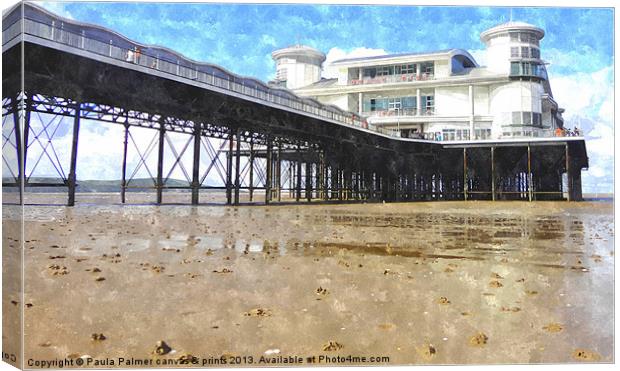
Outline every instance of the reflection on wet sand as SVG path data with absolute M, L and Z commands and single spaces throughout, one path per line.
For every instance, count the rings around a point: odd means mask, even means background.
M 343 205 L 300 205 L 257 207 L 124 206 L 26 207 L 26 303 L 26 357 L 154 357 L 176 359 L 181 356 L 262 355 L 277 349 L 280 355 L 389 355 L 391 364 L 500 363 L 530 363 L 592 361 L 613 362 L 613 216 L 611 203 L 572 203 L 446 202 L 438 203 Z M 168 352 L 152 352 L 158 341 L 170 348 Z

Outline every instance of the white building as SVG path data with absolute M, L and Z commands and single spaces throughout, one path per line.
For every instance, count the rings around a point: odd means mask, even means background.
M 553 135 L 555 129 L 563 126 L 560 109 L 553 98 L 540 50 L 539 42 L 544 36 L 543 29 L 521 22 L 508 22 L 485 31 L 479 36 L 486 46 L 487 66 L 480 66 L 466 50 L 454 49 L 423 53 L 412 53 L 337 60 L 330 66 L 339 73 L 337 78 L 321 79 L 321 67 L 326 55 L 315 49 L 300 45 L 275 51 L 272 55 L 277 64 L 276 84 L 283 85 L 301 96 L 312 97 L 324 103 L 333 104 L 345 110 L 356 112 L 368 118 L 369 127 L 382 131 L 389 130 L 404 137 L 444 140 L 460 140 Z

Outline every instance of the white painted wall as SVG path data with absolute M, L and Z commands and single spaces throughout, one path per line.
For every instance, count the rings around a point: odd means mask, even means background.
M 286 70 L 286 87 L 290 89 L 294 89 L 309 85 L 320 80 L 321 70 L 320 66 L 306 63 L 300 63 L 291 58 L 283 58 L 278 65 L 277 70 Z M 282 73 L 278 72 L 278 76 Z
M 332 95 L 328 96 L 320 96 L 316 97 L 321 103 L 332 104 L 344 110 L 349 111 L 356 111 L 357 102 L 352 99 L 354 98 L 350 95 Z
M 468 86 L 455 86 L 453 87 L 441 87 L 435 88 L 435 111 L 437 115 L 456 116 L 463 116 L 471 114 L 470 113 L 469 97 Z
M 497 73 L 506 74 L 510 74 L 510 49 L 511 45 L 510 41 L 510 37 L 508 35 L 492 38 L 494 39 L 489 40 L 486 51 L 487 61 L 487 66 L 489 70 Z
M 481 86 L 474 86 L 474 115 L 489 115 L 489 85 L 483 85 Z
M 450 76 L 451 71 L 451 67 L 450 60 L 436 60 L 434 64 L 434 72 L 435 78 L 441 78 Z

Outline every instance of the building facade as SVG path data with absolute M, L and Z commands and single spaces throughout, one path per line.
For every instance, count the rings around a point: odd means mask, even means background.
M 285 86 L 301 96 L 312 97 L 323 103 L 335 105 L 342 109 L 358 113 L 366 117 L 371 128 L 403 137 L 436 140 L 471 140 L 552 136 L 555 130 L 563 127 L 562 110 L 553 98 L 544 62 L 541 58 L 540 41 L 544 36 L 544 30 L 526 23 L 508 22 L 485 31 L 479 36 L 486 46 L 486 66 L 480 66 L 467 51 L 459 49 L 442 50 L 428 53 L 412 53 L 336 60 L 330 66 L 338 72 L 337 78 L 320 78 L 325 55 L 316 49 L 299 45 L 275 51 L 271 54 L 277 64 L 276 85 Z

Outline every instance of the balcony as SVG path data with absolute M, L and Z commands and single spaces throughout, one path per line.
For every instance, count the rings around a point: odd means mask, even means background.
M 393 117 L 416 116 L 432 116 L 435 114 L 434 107 L 430 107 L 423 110 L 418 114 L 418 110 L 415 108 L 398 109 L 390 110 L 382 110 L 368 111 L 362 112 L 362 115 L 368 117 Z
M 350 81 L 350 85 L 362 85 L 373 84 L 396 83 L 433 80 L 434 78 L 434 74 L 423 73 L 419 75 L 413 74 L 388 75 L 384 76 L 377 76 L 373 78 L 353 79 Z

